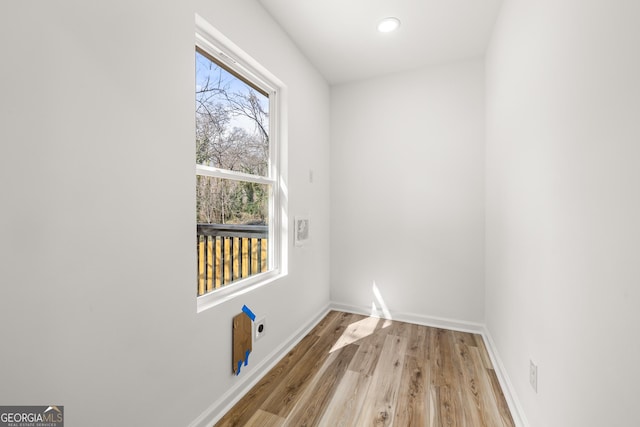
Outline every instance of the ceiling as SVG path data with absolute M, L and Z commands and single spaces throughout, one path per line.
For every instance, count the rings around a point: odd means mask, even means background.
M 258 0 L 290 36 L 308 58 L 332 85 L 400 71 L 415 69 L 433 64 L 480 56 L 484 54 L 502 0 Z M 395 16 L 401 20 L 401 27 L 393 33 L 378 33 L 377 28 L 378 21 L 389 16 Z

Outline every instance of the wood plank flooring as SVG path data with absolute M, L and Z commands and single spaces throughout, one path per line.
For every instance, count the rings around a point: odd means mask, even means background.
M 514 423 L 499 385 L 481 336 L 342 312 L 332 311 L 229 411 L 215 426 L 300 427 L 304 426 L 351 427 L 357 426 L 494 427 L 513 427 Z

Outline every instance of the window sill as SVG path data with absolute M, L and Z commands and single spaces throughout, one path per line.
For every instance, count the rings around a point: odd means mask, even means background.
M 197 298 L 197 313 L 202 312 L 259 288 L 287 275 L 279 271 L 270 271 L 240 280 L 232 284 L 201 296 Z

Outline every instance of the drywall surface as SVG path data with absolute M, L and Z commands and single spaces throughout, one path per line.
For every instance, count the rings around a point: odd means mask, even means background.
M 640 222 L 640 46 L 640 4 L 636 1 L 550 1 L 526 2 L 505 0 L 487 56 L 486 263 L 486 323 L 531 427 L 583 427 L 640 425 L 637 408 L 640 350 L 640 287 Z M 538 364 L 538 394 L 529 385 L 529 359 Z
M 331 93 L 331 299 L 337 303 L 361 307 L 374 307 L 380 314 L 385 307 L 390 311 L 477 322 L 483 320 L 484 182 L 484 73 L 482 60 L 471 60 L 332 87 Z
M 0 167 L 2 207 L 0 214 L 0 383 L 0 401 L 3 405 L 64 404 L 67 426 L 153 425 L 160 426 L 186 426 L 240 380 L 231 374 L 231 319 L 246 303 L 258 316 L 268 316 L 270 331 L 255 347 L 243 378 L 252 376 L 252 368 L 329 302 L 329 87 L 260 6 L 254 1 L 65 1 L 3 2 L 0 6 L 0 44 L 3 55 L 3 70 L 0 82 Z M 296 250 L 289 239 L 289 276 L 242 297 L 196 315 L 194 128 L 194 50 L 195 12 L 202 16 L 284 82 L 288 91 L 288 144 L 283 148 L 289 163 L 286 186 L 290 216 L 301 212 L 312 217 L 312 244 Z M 315 170 L 313 184 L 307 180 L 309 168 Z

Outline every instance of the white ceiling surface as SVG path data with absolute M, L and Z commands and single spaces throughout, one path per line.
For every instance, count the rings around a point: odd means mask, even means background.
M 485 52 L 502 0 L 258 0 L 290 36 L 331 85 L 395 72 L 416 69 L 429 65 L 482 56 Z M 377 31 L 378 22 L 389 15 L 401 19 L 401 26 L 396 32 L 384 34 Z

